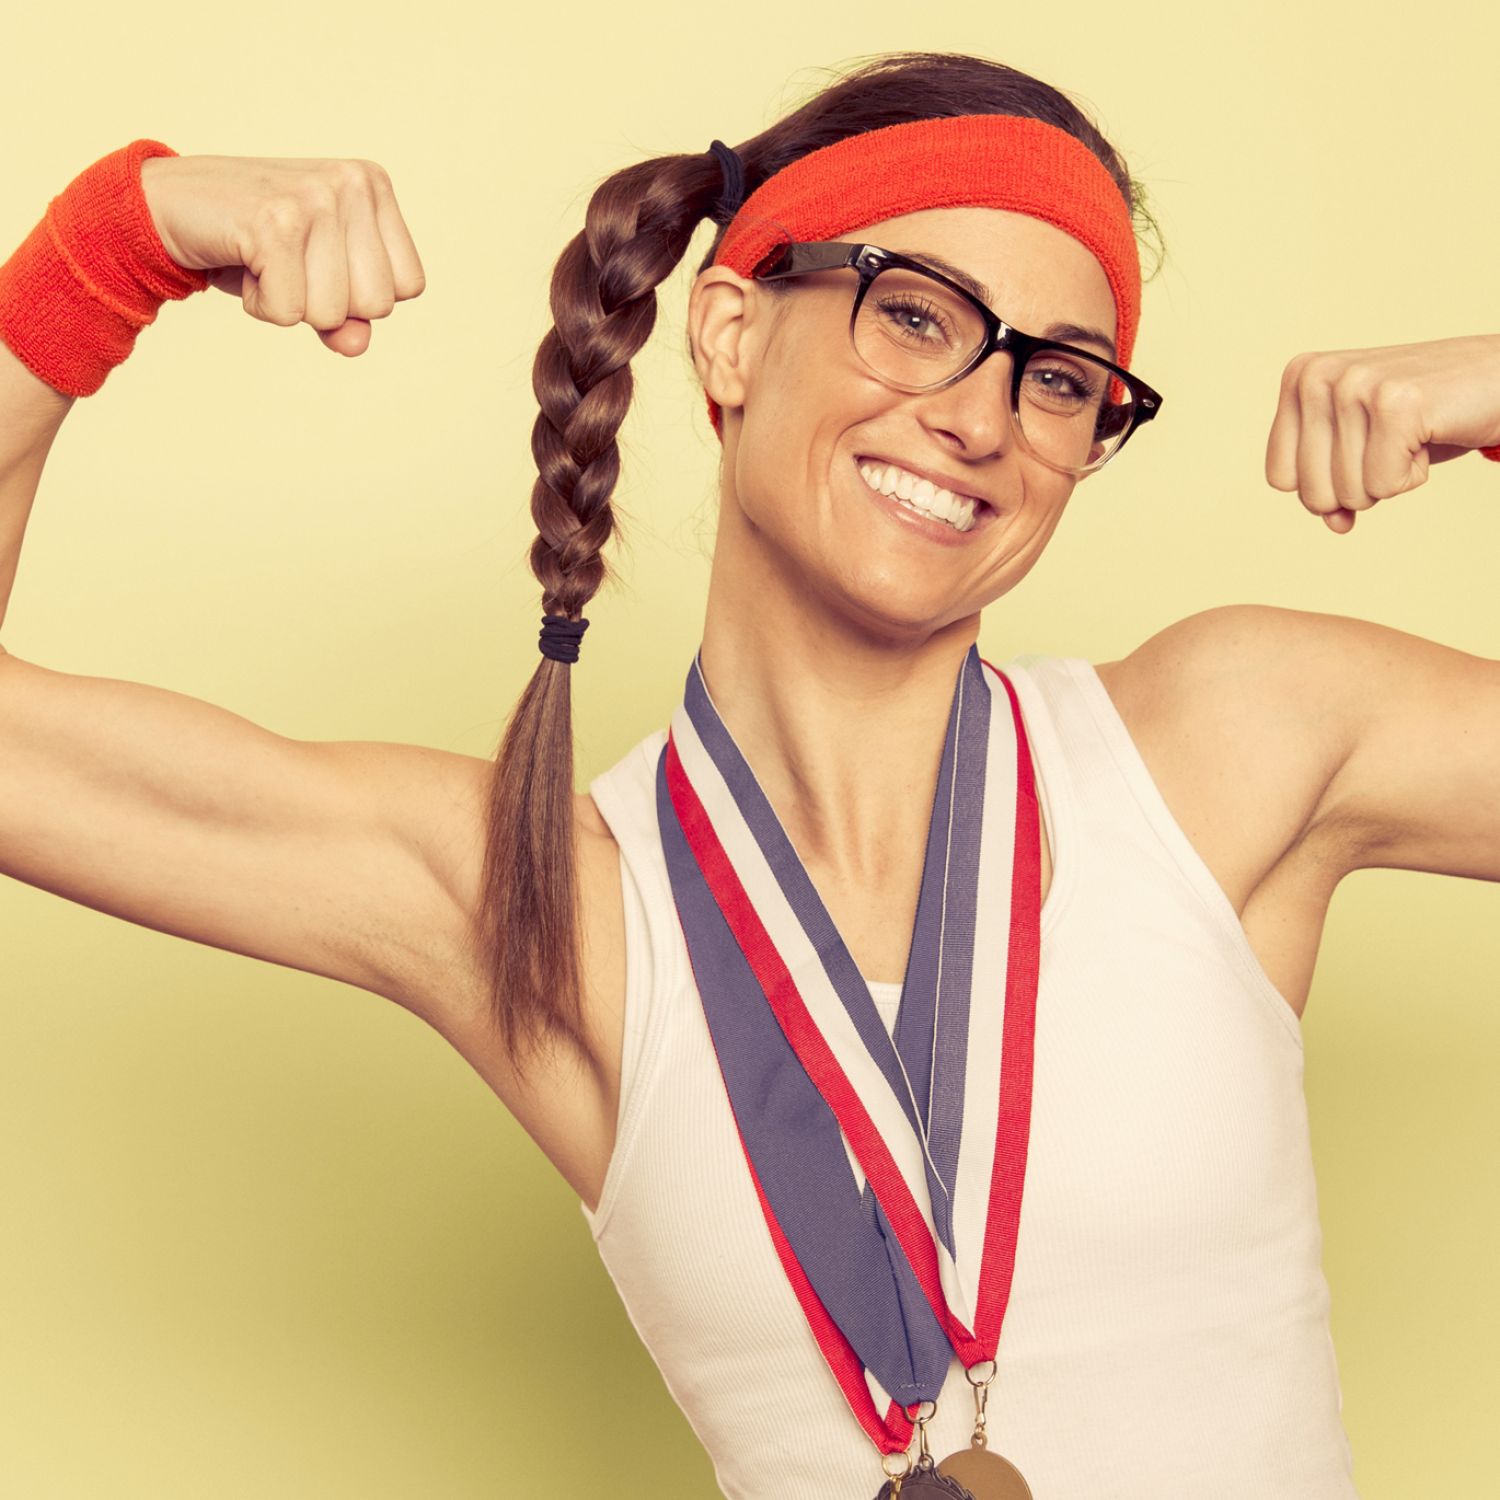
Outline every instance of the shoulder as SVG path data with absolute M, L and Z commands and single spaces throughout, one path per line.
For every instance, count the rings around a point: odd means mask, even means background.
M 1367 693 L 1369 663 L 1381 652 L 1384 627 L 1348 617 L 1263 604 L 1238 603 L 1213 607 L 1168 624 L 1120 660 L 1098 664 L 1095 669 L 1157 781 L 1176 788 L 1179 804 L 1198 813 L 1207 837 L 1225 838 L 1224 863 L 1241 863 L 1243 878 L 1252 885 L 1322 825 L 1330 807 L 1329 791 L 1358 738 L 1360 695 Z
M 1201 692 L 1251 671 L 1294 693 L 1304 684 L 1317 684 L 1321 674 L 1335 666 L 1345 639 L 1380 628 L 1351 618 L 1266 604 L 1236 603 L 1212 607 L 1177 620 L 1146 639 L 1125 658 L 1099 667 L 1135 688 L 1160 693 L 1187 686 Z
M 1400 633 L 1357 618 L 1263 604 L 1239 603 L 1213 607 L 1175 621 L 1142 642 L 1128 657 L 1096 667 L 1114 697 L 1116 691 L 1139 710 L 1226 715 L 1239 733 L 1257 726 L 1270 735 L 1289 730 L 1321 739 L 1327 755 L 1336 759 L 1347 753 L 1355 726 L 1351 710 L 1362 688 L 1361 676 Z

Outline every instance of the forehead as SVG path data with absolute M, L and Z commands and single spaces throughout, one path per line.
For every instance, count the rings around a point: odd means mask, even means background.
M 1113 336 L 1118 328 L 1113 294 L 1101 264 L 1084 244 L 1051 223 L 1009 210 L 968 206 L 918 211 L 846 231 L 837 237 L 845 241 L 866 240 L 890 250 L 917 255 L 925 252 L 942 258 L 980 282 L 990 294 L 983 299 L 1006 321 L 1031 333 L 1059 321 L 1100 328 Z

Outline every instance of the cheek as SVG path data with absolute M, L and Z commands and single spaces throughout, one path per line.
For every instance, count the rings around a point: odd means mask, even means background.
M 856 415 L 862 404 L 867 405 L 882 388 L 870 379 L 849 342 L 847 308 L 843 300 L 811 297 L 790 306 L 757 357 L 746 405 L 759 404 L 767 419 L 762 436 L 811 431 L 829 420 Z
M 786 513 L 792 522 L 808 520 L 810 504 L 818 487 L 826 481 L 829 457 L 841 431 L 868 414 L 869 396 L 835 354 L 830 359 L 827 340 L 790 337 L 781 340 L 756 370 L 753 385 L 747 395 L 736 465 L 736 483 L 742 506 L 753 521 L 769 525 L 772 514 Z

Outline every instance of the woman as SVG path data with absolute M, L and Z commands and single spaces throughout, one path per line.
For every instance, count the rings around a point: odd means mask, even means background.
M 734 1496 L 903 1494 L 1352 1495 L 1327 1323 L 1296 1032 L 1329 894 L 1347 871 L 1374 863 L 1496 878 L 1494 665 L 1362 621 L 1241 606 L 1190 616 L 1115 663 L 1024 656 L 991 668 L 973 650 L 981 611 L 1031 569 L 1078 482 L 1115 458 L 1166 399 L 1129 367 L 1140 285 L 1130 228 L 1136 191 L 1115 151 L 1055 89 L 980 59 L 922 55 L 877 59 L 748 143 L 642 164 L 603 183 L 553 279 L 554 329 L 538 354 L 534 568 L 544 587 L 543 660 L 509 727 L 497 768 L 427 749 L 291 743 L 191 699 L 0 659 L 0 870 L 135 922 L 361 985 L 422 1015 L 484 1075 L 578 1192 L 631 1313 Z M 0 498 L 8 588 L 33 492 L 72 395 L 94 392 L 162 302 L 214 282 L 273 324 L 309 323 L 348 356 L 424 277 L 387 179 L 373 164 L 184 158 L 140 142 L 59 202 L 0 277 Z M 705 215 L 723 227 L 689 302 L 691 350 L 724 445 L 721 515 L 701 651 L 673 723 L 574 795 L 567 693 L 587 603 L 601 584 L 631 357 L 651 332 L 654 296 Z M 1361 509 L 1424 481 L 1429 462 L 1500 442 L 1500 353 L 1493 338 L 1293 360 L 1268 443 L 1267 477 L 1343 531 Z M 800 999 L 864 984 L 914 1093 L 902 1028 L 924 978 L 926 921 L 1013 867 L 991 921 L 940 927 L 975 962 L 967 1056 L 1002 1069 L 1000 1093 L 926 1087 L 913 1152 L 882 1126 L 867 1143 L 858 1116 L 881 1085 L 852 1049 L 839 1053 L 853 1088 L 797 1095 L 790 1134 L 759 1136 L 806 1077 L 774 1051 L 791 1015 L 771 970 L 821 920 L 822 948 L 784 964 Z M 965 1142 L 1000 1143 L 976 1252 L 937 1208 L 952 1184 L 933 1122 L 956 1094 Z M 721 1038 L 755 1009 L 766 1001 L 760 1097 Z M 990 706 L 979 764 L 1014 772 L 977 785 L 961 749 L 975 700 Z M 843 1140 L 851 1171 L 798 1200 L 814 1150 Z M 835 1203 L 864 1220 L 818 1250 Z M 934 1076 L 946 1017 L 930 1006 Z M 947 854 L 970 858 L 969 877 L 948 882 Z

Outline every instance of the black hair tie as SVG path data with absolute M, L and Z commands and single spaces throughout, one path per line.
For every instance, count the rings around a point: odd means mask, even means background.
M 714 207 L 714 217 L 727 223 L 737 212 L 746 198 L 746 177 L 744 163 L 735 150 L 720 140 L 715 139 L 707 150 L 720 162 L 723 176 L 723 189 Z
M 539 641 L 540 653 L 549 659 L 571 664 L 579 659 L 579 643 L 590 622 L 586 619 L 572 620 L 566 616 L 543 615 Z

